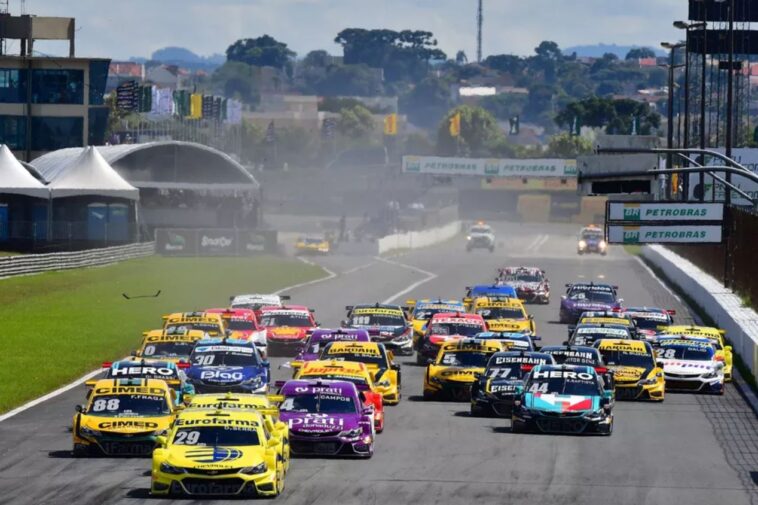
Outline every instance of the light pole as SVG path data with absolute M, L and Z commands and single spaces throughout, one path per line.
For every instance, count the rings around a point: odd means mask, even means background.
M 673 44 L 674 43 L 662 42 L 661 46 L 670 51 L 670 57 L 668 83 L 668 98 L 667 129 L 667 149 L 673 149 L 673 107 L 674 85 L 674 71 L 677 67 L 675 64 L 675 50 L 685 46 L 681 43 Z M 673 162 L 673 156 L 670 152 L 667 156 L 667 168 L 672 168 Z M 670 197 L 671 186 L 669 184 L 669 196 Z
M 733 90 L 734 68 L 734 0 L 714 0 L 718 3 L 724 3 L 728 2 L 727 8 L 728 14 L 728 40 L 729 48 L 728 52 L 727 73 L 727 99 L 725 153 L 728 158 L 732 157 L 733 131 Z M 731 191 L 725 191 L 725 204 L 728 206 L 731 202 Z M 731 174 L 727 172 L 726 177 L 727 182 L 731 182 Z

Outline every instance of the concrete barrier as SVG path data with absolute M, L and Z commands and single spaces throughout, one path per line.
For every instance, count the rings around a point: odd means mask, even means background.
M 420 231 L 416 231 L 386 236 L 378 240 L 378 253 L 381 254 L 396 250 L 424 248 L 451 239 L 460 233 L 462 228 L 462 221 L 455 221 L 443 226 Z
M 642 247 L 642 256 L 661 271 L 668 281 L 685 293 L 721 328 L 725 330 L 734 350 L 742 359 L 750 369 L 754 377 L 758 376 L 758 315 L 753 309 L 743 306 L 742 301 L 738 295 L 726 288 L 717 280 L 704 272 L 691 262 L 666 248 L 658 245 Z

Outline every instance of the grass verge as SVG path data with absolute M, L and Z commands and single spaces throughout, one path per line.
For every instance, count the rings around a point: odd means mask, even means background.
M 322 268 L 296 261 L 273 257 L 235 258 L 167 258 L 155 256 L 105 267 L 53 272 L 38 275 L 0 280 L 0 335 L 5 350 L 0 355 L 0 413 L 67 383 L 96 368 L 104 361 L 122 357 L 139 344 L 143 330 L 161 327 L 161 315 L 165 313 L 226 306 L 230 295 L 247 292 L 270 292 L 287 286 L 324 276 Z M 122 297 L 123 292 L 131 295 L 154 293 L 158 290 L 163 291 L 158 298 L 127 300 Z

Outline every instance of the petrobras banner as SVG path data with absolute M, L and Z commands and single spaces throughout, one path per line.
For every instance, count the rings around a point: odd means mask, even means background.
M 755 174 L 758 174 L 758 148 L 737 148 L 732 150 L 732 158 L 739 163 Z M 725 187 L 722 183 L 715 181 L 706 174 L 705 177 L 705 201 L 712 201 L 714 192 L 714 182 L 716 182 L 715 189 L 715 201 L 725 201 Z M 749 179 L 733 174 L 731 182 L 736 186 L 753 198 L 758 198 L 758 183 L 754 182 Z M 689 174 L 690 180 L 690 199 L 696 199 L 695 195 L 696 187 L 699 183 L 700 174 Z M 734 192 L 732 192 L 732 203 L 736 205 L 745 206 L 752 206 L 751 202 Z M 709 158 L 707 164 L 713 166 L 726 164 L 721 160 Z M 720 148 L 712 148 L 711 150 L 724 154 L 726 149 Z M 717 172 L 715 173 L 725 179 L 724 172 Z
M 608 202 L 608 209 L 605 221 L 642 222 L 666 222 L 713 221 L 722 221 L 724 214 L 724 204 L 715 203 L 645 202 Z
M 627 226 L 610 224 L 606 226 L 607 239 L 609 243 L 620 244 L 659 244 L 722 243 L 722 227 L 718 225 L 679 225 Z
M 548 177 L 575 178 L 577 174 L 576 159 L 493 159 L 417 156 L 403 156 L 403 172 L 410 173 L 456 176 L 503 177 L 517 177 L 521 178 L 536 177 Z

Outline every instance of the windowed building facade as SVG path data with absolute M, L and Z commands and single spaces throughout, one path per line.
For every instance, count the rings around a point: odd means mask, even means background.
M 7 144 L 19 159 L 29 161 L 48 152 L 62 148 L 104 144 L 108 118 L 108 108 L 103 102 L 110 60 L 85 58 L 0 56 L 0 144 Z

